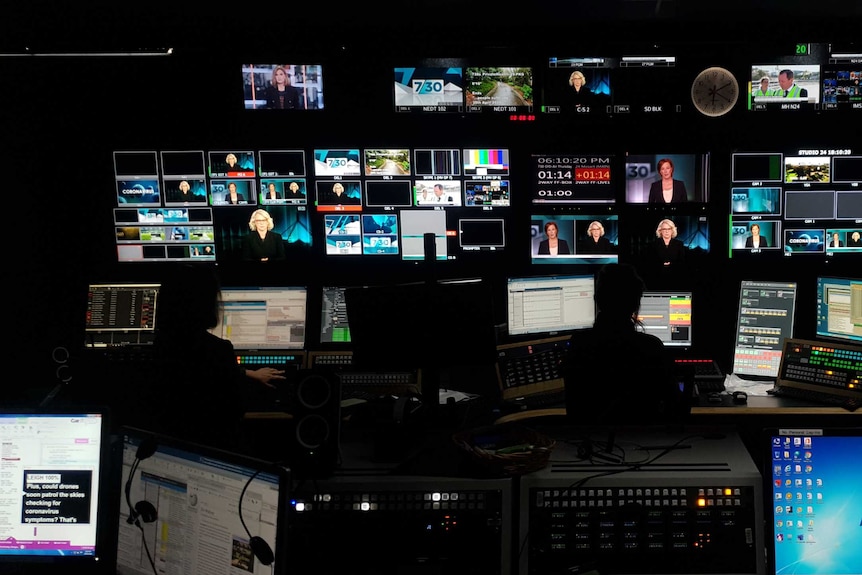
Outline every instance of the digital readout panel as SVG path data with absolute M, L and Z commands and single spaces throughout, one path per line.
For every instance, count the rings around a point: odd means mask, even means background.
M 574 155 L 556 154 L 534 154 L 532 158 L 534 182 L 532 196 L 532 204 L 565 204 L 598 203 L 611 204 L 615 202 L 615 195 L 612 165 L 613 156 L 593 154 Z

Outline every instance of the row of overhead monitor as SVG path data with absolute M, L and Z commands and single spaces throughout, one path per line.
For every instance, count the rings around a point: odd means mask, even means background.
M 828 258 L 862 253 L 862 155 L 848 147 L 732 152 L 728 181 L 717 190 L 710 153 L 538 154 L 515 158 L 508 148 L 365 148 L 259 150 L 255 149 L 114 151 L 114 190 L 105 199 L 110 202 L 117 257 L 120 262 L 189 261 L 235 263 L 252 259 L 243 245 L 256 232 L 253 220 L 265 213 L 284 247 L 285 259 L 321 257 L 334 261 L 351 256 L 366 260 L 415 262 L 426 258 L 425 234 L 433 235 L 435 260 L 481 260 L 506 252 L 529 264 L 603 264 L 624 258 L 643 259 L 653 256 L 662 219 L 671 219 L 687 252 L 794 256 L 798 254 Z M 669 202 L 660 197 L 661 179 L 659 164 L 671 163 L 676 194 Z M 546 249 L 548 224 L 555 223 L 560 249 Z M 729 245 L 715 245 L 718 226 L 725 229 Z M 719 221 L 710 221 L 716 205 L 727 206 Z
M 580 470 L 524 475 L 519 494 L 512 478 L 481 479 L 375 476 L 297 482 L 289 464 L 277 464 L 131 428 L 121 428 L 114 450 L 108 410 L 85 406 L 76 408 L 0 409 L 0 439 L 4 447 L 4 472 L 0 477 L 0 564 L 26 570 L 147 575 L 160 571 L 199 575 L 219 572 L 312 574 L 339 568 L 346 552 L 358 573 L 378 572 L 381 567 L 440 568 L 453 574 L 506 575 L 516 573 L 547 572 L 565 564 L 600 565 L 605 573 L 646 573 L 645 564 L 673 574 L 709 572 L 712 561 L 721 561 L 727 573 L 822 575 L 855 575 L 862 565 L 854 537 L 859 523 L 860 428 L 822 428 L 764 429 L 756 441 L 763 464 L 746 469 L 738 455 L 727 453 L 696 476 L 682 463 L 637 459 L 637 476 L 628 473 L 607 481 L 607 464 L 584 458 Z M 687 453 L 708 449 L 694 432 L 678 441 Z M 613 474 L 636 469 L 624 453 Z M 703 525 L 712 527 L 726 537 L 706 538 Z M 649 453 L 650 448 L 635 440 L 633 454 Z M 660 471 L 675 464 L 673 477 Z
M 443 283 L 437 296 L 443 298 L 448 285 L 475 283 L 474 291 L 456 293 L 451 305 L 441 306 L 420 322 L 411 310 L 422 303 L 396 295 L 399 287 L 409 294 L 413 286 L 360 287 L 324 286 L 317 292 L 304 287 L 224 287 L 220 322 L 211 332 L 232 342 L 236 350 L 283 351 L 354 349 L 369 368 L 384 371 L 396 365 L 388 347 L 379 343 L 379 338 L 427 338 L 428 333 L 440 334 L 449 344 L 457 337 L 479 362 L 494 355 L 479 353 L 506 341 L 529 341 L 591 327 L 595 318 L 594 275 L 549 275 L 506 278 L 504 321 L 496 321 L 497 288 L 484 281 Z M 741 282 L 735 335 L 733 374 L 776 377 L 784 339 L 794 336 L 798 286 L 796 282 L 746 280 Z M 103 348 L 151 345 L 158 323 L 158 284 L 119 284 L 91 284 L 88 289 L 85 332 L 87 348 Z M 719 350 L 705 349 L 707 328 L 696 328 L 698 317 L 690 290 L 646 291 L 639 315 L 645 332 L 658 336 L 673 353 L 682 356 L 693 351 L 715 355 Z M 803 302 L 807 313 L 816 313 L 816 337 L 826 340 L 862 343 L 862 280 L 819 276 L 816 285 L 816 301 Z M 362 313 L 350 312 L 348 294 L 350 290 L 383 295 L 380 302 L 364 297 Z M 464 320 L 465 306 L 486 310 L 487 325 L 472 325 Z M 498 324 L 505 324 L 505 329 L 493 331 Z M 355 334 L 370 334 L 358 341 Z
M 697 67 L 696 56 L 646 46 L 636 53 L 563 54 L 548 57 L 540 64 L 513 66 L 513 62 L 476 62 L 465 58 L 423 59 L 414 67 L 392 67 L 392 110 L 398 113 L 426 113 L 497 114 L 511 116 L 543 114 L 576 114 L 580 116 L 605 117 L 612 115 L 636 116 L 670 114 L 691 110 L 691 79 L 685 72 Z M 798 43 L 787 45 L 785 50 L 752 62 L 745 75 L 738 78 L 738 88 L 729 96 L 738 97 L 750 111 L 788 110 L 799 111 L 827 111 L 862 110 L 862 50 L 850 44 Z M 236 86 L 242 86 L 242 107 L 247 110 L 324 110 L 324 86 L 343 79 L 332 77 L 331 66 L 316 64 L 243 64 L 236 76 Z M 790 70 L 799 89 L 786 94 L 779 80 L 779 73 Z

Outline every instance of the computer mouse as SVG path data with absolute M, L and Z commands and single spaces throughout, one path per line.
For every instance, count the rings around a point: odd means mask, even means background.
M 738 404 L 746 404 L 748 399 L 748 394 L 743 391 L 734 391 L 732 394 L 733 403 Z
M 708 401 L 711 403 L 722 403 L 722 398 L 720 393 L 716 392 L 710 392 L 707 396 Z

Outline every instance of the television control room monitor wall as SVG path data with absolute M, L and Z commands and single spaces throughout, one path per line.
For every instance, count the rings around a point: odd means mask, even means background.
M 309 285 L 311 302 L 321 285 L 358 285 L 480 275 L 499 285 L 498 301 L 503 301 L 505 276 L 594 273 L 607 258 L 638 265 L 650 287 L 691 289 L 695 314 L 705 315 L 704 353 L 726 363 L 731 359 L 734 309 L 741 279 L 795 281 L 799 283 L 798 331 L 813 337 L 816 276 L 857 277 L 862 254 L 847 249 L 818 251 L 734 248 L 735 227 L 746 236 L 758 221 L 777 243 L 793 230 L 839 231 L 845 243 L 862 223 L 856 215 L 858 192 L 860 106 L 808 109 L 749 106 L 753 65 L 797 63 L 811 73 L 811 58 L 819 58 L 821 79 L 805 78 L 819 90 L 818 100 L 862 75 L 859 64 L 835 71 L 828 60 L 851 39 L 858 13 L 844 19 L 825 14 L 831 25 L 775 34 L 774 42 L 725 39 L 720 24 L 707 34 L 698 14 L 687 21 L 604 21 L 599 30 L 528 23 L 499 27 L 493 37 L 475 33 L 480 25 L 458 19 L 434 33 L 434 43 L 406 33 L 395 40 L 384 23 L 357 29 L 339 25 L 340 42 L 322 25 L 290 30 L 303 48 L 291 50 L 271 35 L 229 45 L 215 39 L 224 31 L 214 25 L 212 38 L 195 43 L 176 30 L 160 31 L 176 45 L 173 55 L 158 57 L 106 56 L 3 57 L 13 87 L 3 95 L 10 169 L 8 220 L 12 222 L 9 247 L 21 333 L 13 351 L 43 371 L 43 387 L 54 385 L 58 366 L 74 365 L 83 328 L 86 285 L 117 281 L 156 282 L 179 262 L 119 261 L 117 212 L 124 189 L 114 163 L 114 152 L 154 152 L 157 160 L 154 182 L 163 195 L 182 173 L 164 174 L 160 153 L 198 150 L 205 160 L 196 182 L 207 194 L 200 207 L 215 214 L 212 234 L 246 232 L 250 208 L 264 208 L 261 186 L 268 177 L 285 194 L 290 176 L 210 171 L 210 155 L 226 152 L 303 151 L 305 210 L 278 204 L 272 212 L 309 228 L 310 246 L 288 243 L 286 260 L 261 264 L 226 258 L 201 262 L 216 267 L 225 285 Z M 358 217 L 397 215 L 400 227 L 417 216 L 443 222 L 437 232 L 439 256 L 434 263 L 385 253 L 392 243 L 378 240 L 379 254 L 328 253 L 326 229 L 350 230 L 352 211 L 325 212 L 316 205 L 318 191 L 340 181 L 389 199 L 406 189 L 409 206 L 371 205 L 363 194 Z M 248 109 L 249 65 L 268 71 L 283 63 L 303 94 L 301 109 Z M 550 63 L 603 70 L 610 99 L 581 114 L 576 104 L 555 110 L 552 100 L 567 92 L 549 84 L 566 75 Z M 726 114 L 714 117 L 697 112 L 690 95 L 696 74 L 712 65 L 728 69 L 738 81 L 738 103 Z M 626 190 L 630 177 L 659 178 L 658 159 L 673 157 L 688 190 L 687 203 L 662 205 L 634 202 Z M 651 265 L 649 251 L 663 219 L 676 221 L 689 256 L 676 273 Z M 778 183 L 734 177 L 735 158 L 750 154 L 780 157 Z M 396 106 L 398 87 L 433 93 L 436 79 L 404 75 L 406 69 L 444 72 L 441 104 Z M 357 150 L 359 172 L 345 176 L 315 172 L 316 150 Z M 213 190 L 234 176 L 246 182 L 258 205 L 235 208 L 212 203 Z M 547 221 L 562 222 L 561 234 L 578 256 L 556 259 L 537 257 Z M 810 156 L 831 168 L 838 157 L 844 180 L 785 182 L 789 170 L 811 164 Z M 604 222 L 611 253 L 592 259 L 580 251 L 592 221 Z M 472 171 L 471 151 L 505 151 L 506 173 Z M 415 195 L 436 183 L 447 184 L 457 205 L 422 206 Z M 835 208 L 806 222 L 806 191 L 826 192 Z M 398 151 L 407 151 L 410 175 L 377 171 L 384 161 L 399 163 Z M 781 188 L 752 198 L 752 207 L 735 208 L 731 198 L 748 195 L 751 188 Z M 455 172 L 422 170 L 437 161 L 458 167 Z M 760 209 L 758 201 L 772 196 L 782 205 Z M 169 210 L 165 195 L 146 208 Z M 797 194 L 788 215 L 784 188 Z M 800 47 L 817 47 L 807 59 L 795 54 Z M 169 218 L 164 244 L 174 242 Z M 465 230 L 473 243 L 459 244 L 459 234 Z M 513 106 L 502 100 L 504 90 L 513 94 Z M 661 105 L 652 105 L 652 92 L 660 93 Z M 403 251 L 404 235 L 393 234 Z M 805 177 L 820 178 L 819 168 Z

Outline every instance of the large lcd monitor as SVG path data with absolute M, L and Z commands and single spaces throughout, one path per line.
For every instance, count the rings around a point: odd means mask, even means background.
M 183 573 L 187 575 L 207 575 L 218 572 L 262 575 L 283 572 L 287 563 L 287 523 L 291 474 L 288 467 L 235 453 L 217 449 L 125 426 L 121 431 L 122 487 L 115 490 L 119 512 L 117 516 L 117 575 L 151 575 L 154 571 Z M 149 516 L 140 512 L 144 507 L 152 512 Z
M 0 408 L 0 444 L 2 448 L 2 471 L 0 481 L 0 565 L 13 566 L 15 572 L 96 573 L 112 554 L 108 548 L 110 519 L 105 512 L 113 506 L 108 501 L 118 491 L 110 482 L 110 450 L 111 429 L 107 409 L 77 406 L 70 409 L 48 406 L 37 408 Z
M 857 279 L 823 276 L 818 276 L 816 282 L 816 334 L 817 338 L 855 343 L 862 343 L 862 279 Z
M 307 312 L 307 288 L 300 286 L 285 286 L 283 287 L 226 287 L 221 290 L 221 309 L 218 325 L 211 330 L 213 334 L 231 341 L 236 350 L 260 350 L 303 349 L 305 345 Z
M 418 368 L 439 370 L 461 366 L 493 365 L 496 358 L 495 349 L 494 293 L 489 281 L 471 278 L 462 280 L 447 280 L 410 284 L 351 287 L 345 291 L 346 309 L 350 317 L 350 329 L 354 366 L 373 371 L 414 370 Z M 439 382 L 428 382 L 430 387 Z
M 741 257 L 752 254 L 762 257 L 778 256 L 829 259 L 858 258 L 862 253 L 862 156 L 850 148 L 815 148 L 811 147 L 757 152 L 736 152 L 731 155 L 730 257 Z
M 793 330 L 796 310 L 797 292 L 797 282 L 742 280 L 738 300 L 732 373 L 745 379 L 764 380 L 773 380 L 777 377 L 781 362 L 782 351 L 785 338 L 793 337 Z
M 323 67 L 319 64 L 242 64 L 243 107 L 247 110 L 320 110 L 324 108 L 323 76 Z
M 506 302 L 508 334 L 512 336 L 539 336 L 548 337 L 573 330 L 591 328 L 595 320 L 596 312 L 594 299 L 595 289 L 595 277 L 591 275 L 545 275 L 541 276 L 509 277 L 506 282 Z
M 855 575 L 862 572 L 862 559 L 856 539 L 860 525 L 860 510 L 862 506 L 862 492 L 859 488 L 859 479 L 862 475 L 862 428 L 816 427 L 765 428 L 759 440 L 765 491 L 767 575 L 779 575 L 789 573 L 796 575 Z

